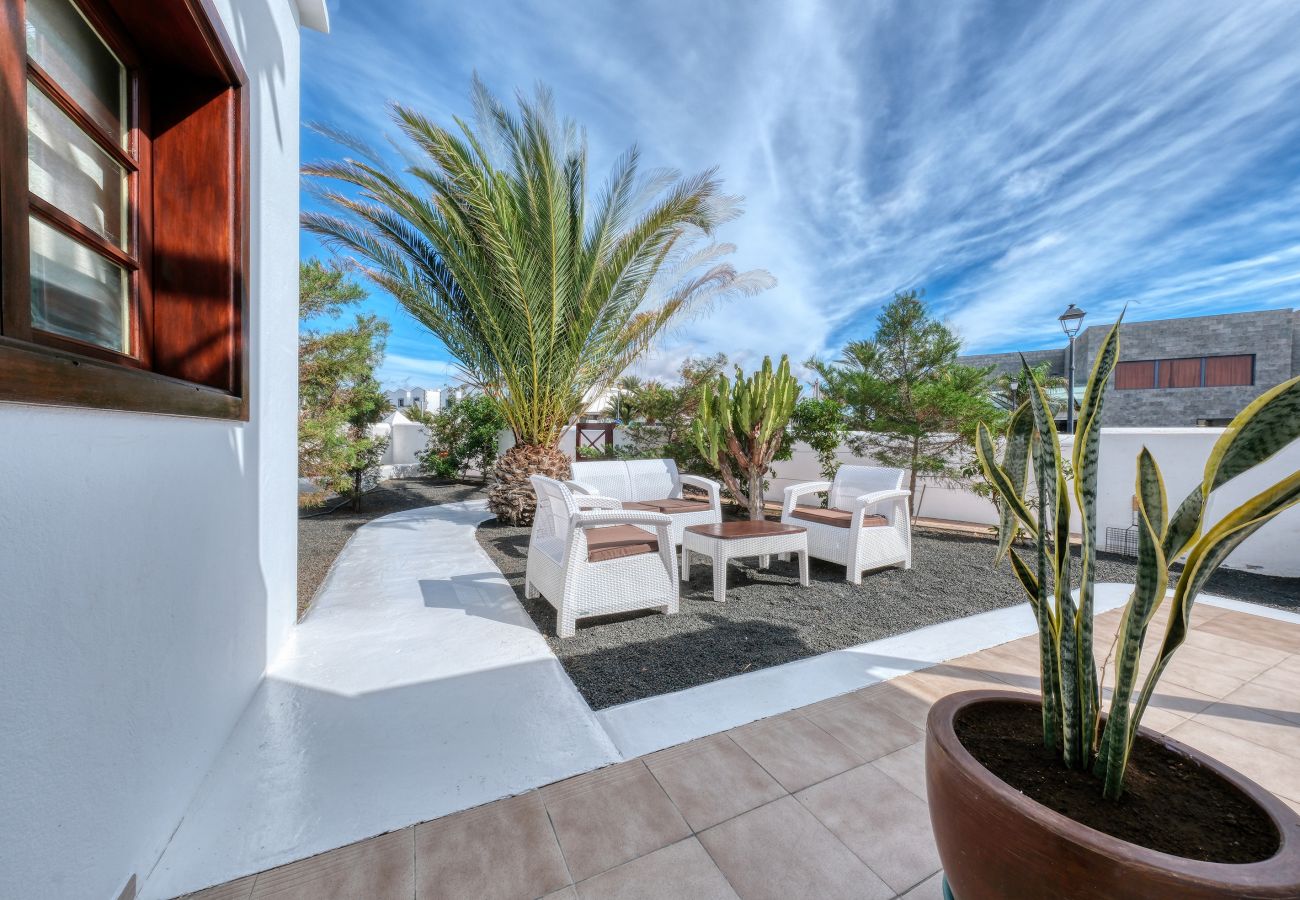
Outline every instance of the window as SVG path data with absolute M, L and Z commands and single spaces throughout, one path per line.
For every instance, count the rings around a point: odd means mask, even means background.
M 1205 385 L 1213 387 L 1222 386 L 1246 386 L 1254 384 L 1254 355 L 1207 357 L 1205 361 Z
M 208 17 L 205 0 L 9 0 L 0 14 L 0 74 L 5 102 L 0 132 L 0 400 L 71 405 L 226 418 L 247 418 L 244 264 L 243 75 L 219 25 Z
M 1199 357 L 1153 360 L 1125 361 L 1117 364 L 1115 372 L 1115 389 L 1130 389 L 1247 386 L 1254 384 L 1254 354 L 1241 355 Z
M 1126 361 L 1117 363 L 1115 373 L 1115 389 L 1134 389 L 1155 387 L 1155 361 Z
M 1202 358 L 1161 359 L 1158 364 L 1158 386 L 1164 388 L 1176 388 L 1199 387 L 1202 382 Z

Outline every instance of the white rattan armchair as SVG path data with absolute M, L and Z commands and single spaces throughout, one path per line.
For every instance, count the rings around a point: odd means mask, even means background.
M 611 497 L 620 500 L 624 509 L 667 513 L 671 519 L 673 545 L 681 545 L 684 528 L 692 525 L 720 523 L 722 518 L 719 482 L 707 478 L 679 473 L 675 461 L 670 459 L 621 461 L 590 461 L 574 463 L 572 481 L 565 482 L 575 494 Z M 683 498 L 683 484 L 706 491 L 707 501 L 694 501 Z
M 663 513 L 623 509 L 620 499 L 598 496 L 575 496 L 562 482 L 536 475 L 530 478 L 539 499 L 530 540 L 526 570 L 525 597 L 543 596 L 557 611 L 557 635 L 562 638 L 573 636 L 578 618 L 644 609 L 663 609 L 668 615 L 678 612 L 679 588 L 676 557 L 671 539 L 671 518 Z
M 840 467 L 833 482 L 809 482 L 785 488 L 782 521 L 807 528 L 809 554 L 813 557 L 846 566 L 846 579 L 860 585 L 863 570 L 896 565 L 911 569 L 911 541 L 908 499 L 910 492 L 902 487 L 906 473 L 903 469 L 845 465 Z M 797 505 L 800 497 L 828 491 L 828 509 Z

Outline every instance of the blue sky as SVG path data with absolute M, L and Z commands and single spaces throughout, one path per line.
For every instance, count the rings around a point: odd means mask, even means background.
M 586 126 L 593 173 L 602 177 L 619 152 L 636 142 L 647 164 L 694 172 L 717 164 L 728 191 L 745 195 L 746 214 L 721 234 L 738 245 L 737 266 L 770 270 L 779 285 L 758 297 L 733 301 L 683 325 L 638 367 L 644 375 L 668 374 L 686 354 L 722 351 L 743 364 L 786 352 L 795 361 L 834 354 L 846 340 L 870 335 L 878 309 L 898 289 L 918 286 L 974 352 L 1053 346 L 1061 340 L 1055 317 L 1072 301 L 1089 311 L 1088 325 L 1110 321 L 1126 302 L 1137 320 L 1300 305 L 1300 2 L 1185 2 L 955 3 L 690 0 L 430 3 L 413 0 L 330 0 L 331 35 L 304 32 L 302 116 L 383 140 L 389 99 L 415 106 L 440 120 L 468 112 L 468 84 L 474 70 L 500 95 L 546 81 L 562 111 Z M 382 379 L 391 384 L 439 386 L 454 371 L 440 345 L 389 298 L 374 295 L 367 305 L 394 323 Z M 302 158 L 315 161 L 342 152 L 305 130 Z M 322 253 L 312 236 L 302 236 L 303 255 Z

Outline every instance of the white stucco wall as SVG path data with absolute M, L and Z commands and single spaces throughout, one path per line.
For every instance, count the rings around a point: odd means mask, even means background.
M 1211 450 L 1223 428 L 1107 428 L 1102 431 L 1098 478 L 1098 540 L 1104 545 L 1106 527 L 1127 527 L 1131 522 L 1137 454 L 1146 445 L 1162 469 L 1171 505 L 1178 504 L 1199 480 Z M 1226 565 L 1277 576 L 1300 577 L 1300 508 L 1294 508 L 1282 514 L 1242 544 L 1228 559 Z M 1225 513 L 1300 468 L 1300 441 L 1296 441 L 1256 470 L 1231 481 L 1212 496 L 1207 525 L 1218 521 Z M 924 485 L 919 516 L 985 524 L 997 524 L 997 515 L 991 503 L 959 486 L 929 482 Z M 776 463 L 766 498 L 781 501 L 786 486 L 801 482 L 822 480 L 816 455 L 803 443 L 796 444 L 791 460 Z M 838 455 L 842 462 L 871 464 L 842 446 Z M 1062 442 L 1066 454 L 1071 453 L 1071 438 L 1067 435 Z M 1073 517 L 1073 529 L 1079 530 L 1078 514 Z
M 295 616 L 296 381 L 299 50 L 296 9 L 289 0 L 213 0 L 248 72 L 251 97 L 251 419 L 249 424 L 0 403 L 0 600 L 5 614 L 0 646 L 0 897 L 115 899 L 131 875 L 145 879 Z

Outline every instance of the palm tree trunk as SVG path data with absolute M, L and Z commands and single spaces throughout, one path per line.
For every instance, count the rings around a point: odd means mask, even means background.
M 532 525 L 536 506 L 536 496 L 529 478 L 533 473 L 560 480 L 571 478 L 571 460 L 558 447 L 534 444 L 516 444 L 504 453 L 493 468 L 488 500 L 488 507 L 502 523 L 519 526 Z

